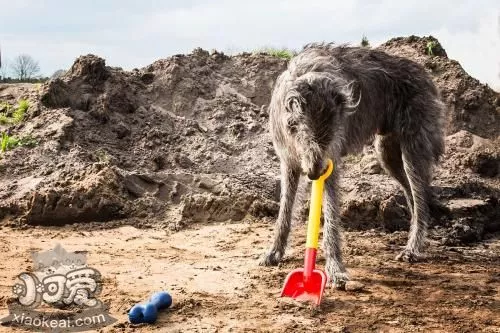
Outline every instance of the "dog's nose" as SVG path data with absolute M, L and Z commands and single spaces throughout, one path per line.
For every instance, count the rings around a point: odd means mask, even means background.
M 309 172 L 308 175 L 307 175 L 310 180 L 315 180 L 319 179 L 320 175 L 319 173 Z
M 315 162 L 312 167 L 308 170 L 307 175 L 310 180 L 318 180 L 325 170 L 327 165 L 324 164 L 322 160 L 318 160 L 320 161 Z

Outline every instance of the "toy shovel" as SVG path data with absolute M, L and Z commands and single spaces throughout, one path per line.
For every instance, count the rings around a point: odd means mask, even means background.
M 302 301 L 310 301 L 319 306 L 327 280 L 327 275 L 323 270 L 315 268 L 316 257 L 319 237 L 321 211 L 322 203 L 322 198 L 325 180 L 330 176 L 333 170 L 333 164 L 331 160 L 328 160 L 328 167 L 326 172 L 318 179 L 312 182 L 311 198 L 308 224 L 307 231 L 307 237 L 304 262 L 304 268 L 296 269 L 289 273 L 286 279 L 281 295 L 283 297 L 290 297 Z

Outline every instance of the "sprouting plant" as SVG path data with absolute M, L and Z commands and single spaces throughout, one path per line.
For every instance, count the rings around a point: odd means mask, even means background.
M 0 142 L 0 150 L 1 152 L 5 152 L 7 150 L 8 138 L 8 137 L 7 133 L 3 132 L 2 133 L 2 134 Z
M 26 135 L 26 136 L 21 137 L 18 142 L 19 147 L 20 146 L 29 147 L 33 147 L 37 145 L 39 143 L 37 139 L 36 139 L 30 135 Z
M 10 123 L 11 118 L 9 117 L 8 117 L 6 113 L 0 113 L 0 124 L 5 125 Z
M 434 56 L 434 51 L 437 44 L 435 41 L 429 41 L 426 46 L 428 56 Z
M 0 141 L 0 151 L 3 152 L 14 149 L 14 148 L 22 146 L 27 147 L 33 147 L 37 145 L 38 141 L 30 135 L 25 136 L 20 138 L 15 136 L 11 136 L 6 132 L 2 132 L 1 138 Z
M 0 124 L 6 125 L 7 124 L 16 124 L 22 122 L 29 107 L 29 102 L 23 99 L 18 102 L 17 108 L 13 112 L 13 106 L 5 102 L 0 104 L 0 109 L 6 111 L 1 113 L 0 114 Z M 11 113 L 11 115 L 8 114 Z
M 6 112 L 6 113 L 10 113 L 13 107 L 12 105 L 7 102 L 0 102 L 0 110 L 2 110 Z
M 27 111 L 29 107 L 29 103 L 28 101 L 23 99 L 18 102 L 18 106 L 16 110 L 13 113 L 12 117 L 14 121 L 14 123 L 18 123 L 22 121 L 24 118 L 25 114 Z
M 370 46 L 368 38 L 367 39 L 366 35 L 364 35 L 362 36 L 361 45 L 362 47 L 366 47 Z
M 2 135 L 0 145 L 0 150 L 3 152 L 10 150 L 14 148 L 19 145 L 19 139 L 13 136 L 10 136 L 6 133 L 8 132 L 3 132 Z
M 276 57 L 283 59 L 289 60 L 297 54 L 297 52 L 296 51 L 285 48 L 280 49 L 274 48 L 268 47 L 270 48 L 263 48 L 256 51 L 256 53 L 263 53 Z

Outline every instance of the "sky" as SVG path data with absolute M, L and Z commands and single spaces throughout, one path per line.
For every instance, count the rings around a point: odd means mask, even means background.
M 451 58 L 459 61 L 468 73 L 500 91 L 500 1 L 496 0 L 312 0 L 245 0 L 178 0 L 174 1 L 90 0 L 0 0 L 0 42 L 3 60 L 9 61 L 19 54 L 26 53 L 38 60 L 43 74 L 48 75 L 59 69 L 67 69 L 79 55 L 92 53 L 105 58 L 108 65 L 130 69 L 143 67 L 158 59 L 181 53 L 188 53 L 197 47 L 220 50 L 231 54 L 243 51 L 251 51 L 264 47 L 283 47 L 299 49 L 306 43 L 317 41 L 358 44 L 364 34 L 374 47 L 393 37 L 413 35 L 432 35 L 439 39 Z

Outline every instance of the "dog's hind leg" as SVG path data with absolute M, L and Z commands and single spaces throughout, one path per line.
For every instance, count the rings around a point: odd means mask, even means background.
M 282 259 L 284 255 L 290 230 L 294 203 L 300 177 L 300 169 L 296 167 L 291 163 L 287 163 L 286 161 L 281 161 L 281 183 L 280 206 L 279 212 L 275 227 L 275 234 L 273 244 L 271 248 L 260 260 L 260 265 L 270 266 L 278 264 Z
M 402 187 L 407 203 L 410 214 L 411 216 L 413 213 L 413 199 L 410 184 L 406 175 L 404 168 L 400 143 L 400 139 L 394 134 L 390 134 L 385 136 L 377 135 L 375 139 L 375 148 L 379 159 L 385 171 L 391 176 L 398 181 L 398 182 Z
M 411 262 L 419 260 L 426 238 L 428 222 L 430 218 L 429 209 L 431 170 L 434 158 L 427 140 L 417 135 L 411 141 L 407 141 L 401 144 L 402 154 L 403 166 L 411 188 L 412 199 L 414 204 L 411 222 L 408 242 L 405 248 L 395 259 Z

